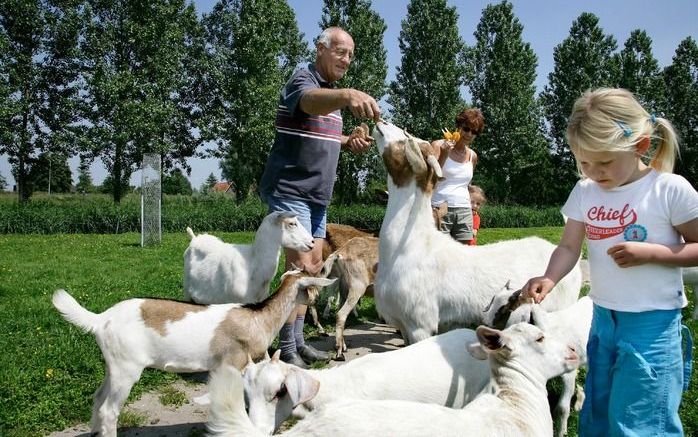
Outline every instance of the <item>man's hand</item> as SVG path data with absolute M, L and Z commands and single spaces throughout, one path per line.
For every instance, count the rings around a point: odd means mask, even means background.
M 347 95 L 347 107 L 357 119 L 372 119 L 377 122 L 380 118 L 380 109 L 374 98 L 367 94 L 358 90 L 352 89 L 346 89 Z
M 361 153 L 367 150 L 370 146 L 370 142 L 375 140 L 369 135 L 369 128 L 364 122 L 360 126 L 356 126 L 350 135 L 346 145 L 354 153 Z
M 640 242 L 624 242 L 615 245 L 608 249 L 607 253 L 619 267 L 623 268 L 641 265 L 649 262 L 653 259 L 654 248 L 652 244 Z

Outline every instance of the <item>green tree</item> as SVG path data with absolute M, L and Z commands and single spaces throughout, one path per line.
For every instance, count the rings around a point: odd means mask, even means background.
M 548 136 L 552 146 L 552 155 L 555 173 L 553 180 L 557 181 L 558 193 L 554 201 L 560 202 L 564 200 L 578 178 L 573 156 L 566 141 L 565 135 L 569 116 L 575 101 L 587 89 L 605 86 L 612 86 L 617 69 L 612 54 L 618 48 L 615 39 L 609 35 L 605 35 L 603 29 L 599 27 L 599 18 L 590 13 L 583 13 L 572 24 L 569 36 L 554 49 L 554 69 L 548 76 L 548 82 L 540 96 L 549 128 Z
M 101 193 L 106 194 L 113 194 L 115 190 L 114 185 L 114 180 L 113 175 L 107 173 L 107 175 L 100 186 L 96 189 Z M 122 196 L 127 194 L 133 191 L 133 187 L 130 185 L 128 180 L 124 181 L 122 180 L 119 190 Z
M 645 31 L 637 29 L 632 31 L 622 50 L 614 56 L 614 61 L 618 68 L 617 72 L 616 86 L 630 90 L 636 95 L 645 108 L 651 111 L 660 112 L 665 107 L 664 96 L 664 85 L 657 60 L 653 56 L 651 47 L 652 41 Z
M 54 153 L 44 152 L 39 155 L 32 167 L 30 171 L 29 178 L 33 190 L 54 193 L 66 193 L 71 191 L 72 183 L 72 173 L 65 156 Z
M 185 195 L 191 195 L 193 191 L 190 182 L 180 169 L 175 169 L 163 178 L 162 185 L 162 193 L 174 195 L 176 194 Z
M 323 13 L 320 23 L 320 29 L 336 26 L 342 28 L 352 35 L 355 45 L 355 56 L 350 68 L 342 79 L 337 83 L 338 87 L 358 89 L 372 96 L 378 101 L 384 97 L 386 91 L 385 80 L 387 73 L 386 51 L 383 42 L 387 27 L 384 20 L 371 8 L 371 0 L 324 0 Z M 374 148 L 362 154 L 341 153 L 337 171 L 337 182 L 334 189 L 334 195 L 339 203 L 347 204 L 356 203 L 369 185 L 376 181 L 385 181 L 385 173 L 381 158 Z M 349 135 L 354 127 L 361 123 L 348 111 L 343 111 L 344 135 Z
M 31 194 L 30 171 L 40 152 L 48 152 L 71 156 L 79 142 L 78 137 L 82 129 L 79 108 L 82 100 L 79 95 L 80 52 L 78 43 L 83 36 L 84 20 L 83 1 L 53 1 L 1 0 L 0 5 L 0 63 L 0 93 L 3 97 L 0 102 L 0 153 L 6 153 L 17 183 L 20 202 L 26 202 Z
M 122 196 L 121 187 L 127 186 L 130 176 L 139 166 L 145 153 L 155 153 L 161 155 L 163 169 L 173 168 L 175 164 L 188 169 L 186 158 L 193 155 L 202 138 L 195 133 L 200 114 L 200 83 L 195 73 L 201 70 L 199 59 L 203 52 L 203 35 L 193 4 L 178 0 L 123 1 L 90 0 L 92 16 L 88 28 L 86 40 L 86 79 L 90 111 L 87 117 L 91 125 L 89 136 L 93 155 L 101 157 L 113 180 L 121 180 L 120 184 L 112 184 L 114 201 L 118 203 Z
M 671 65 L 665 68 L 663 75 L 666 86 L 667 104 L 667 117 L 674 125 L 679 136 L 681 147 L 681 153 L 676 165 L 676 173 L 681 174 L 695 185 L 698 178 L 698 46 L 693 38 L 687 37 L 678 46 L 673 57 Z
M 203 131 L 204 138 L 215 142 L 216 148 L 209 151 L 212 156 L 222 158 L 220 165 L 223 175 L 235 188 L 235 197 L 241 203 L 259 182 L 274 136 L 274 123 L 279 91 L 298 63 L 307 58 L 307 45 L 302 42 L 303 36 L 298 30 L 294 12 L 285 1 L 269 0 L 222 0 L 203 21 L 207 32 L 210 71 L 208 81 L 211 93 L 205 104 L 205 110 L 210 116 Z
M 406 19 L 402 21 L 402 28 L 399 39 L 399 45 L 402 56 L 401 64 L 397 69 L 396 81 L 391 82 L 388 101 L 393 107 L 393 122 L 419 137 L 427 139 L 441 138 L 441 127 L 453 126 L 455 115 L 463 109 L 465 104 L 460 95 L 460 89 L 465 69 L 460 59 L 465 46 L 458 33 L 456 8 L 447 6 L 446 0 L 411 0 L 408 6 Z
M 78 193 L 91 193 L 95 191 L 91 175 L 90 166 L 90 161 L 82 156 L 80 162 L 78 169 L 78 182 L 76 185 L 76 189 Z
M 210 173 L 210 174 L 205 181 L 200 190 L 203 194 L 208 194 L 211 190 L 213 187 L 218 181 L 216 177 L 213 173 Z
M 468 64 L 466 80 L 473 98 L 473 105 L 481 109 L 485 118 L 485 131 L 475 140 L 474 147 L 480 152 L 475 181 L 483 185 L 488 197 L 499 202 L 544 204 L 548 199 L 548 189 L 551 170 L 548 149 L 540 124 L 541 112 L 535 96 L 535 86 L 537 58 L 530 45 L 522 40 L 523 27 L 514 14 L 512 3 L 505 1 L 495 5 L 489 5 L 485 8 L 475 33 L 476 43 L 466 54 Z

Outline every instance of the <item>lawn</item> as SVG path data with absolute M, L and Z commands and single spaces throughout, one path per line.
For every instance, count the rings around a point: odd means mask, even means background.
M 103 380 L 104 372 L 101 354 L 92 336 L 85 334 L 62 319 L 51 305 L 50 298 L 56 288 L 65 288 L 86 308 L 98 313 L 122 300 L 133 297 L 157 297 L 180 298 L 182 294 L 182 256 L 189 239 L 184 233 L 165 234 L 160 247 L 140 248 L 140 234 L 129 233 L 116 235 L 0 235 L 0 332 L 0 343 L 3 353 L 0 357 L 0 435 L 15 436 L 43 435 L 89 419 L 93 393 Z M 482 243 L 537 234 L 553 242 L 560 238 L 561 228 L 526 228 L 522 229 L 483 229 L 479 237 Z M 689 391 L 685 395 L 681 413 L 687 435 L 698 435 L 698 382 L 696 372 Z M 130 401 L 142 393 L 177 379 L 177 375 L 147 370 L 132 391 Z M 250 242 L 253 237 L 253 233 L 219 233 L 220 237 L 229 242 Z M 365 317 L 375 313 L 370 298 L 361 304 L 361 315 Z M 698 333 L 698 324 L 691 321 L 689 325 L 695 337 Z M 570 435 L 576 435 L 573 428 L 576 424 L 574 417 L 570 422 Z M 333 321 L 327 320 L 328 328 L 333 328 Z M 698 360 L 694 358 L 694 367 L 698 367 Z

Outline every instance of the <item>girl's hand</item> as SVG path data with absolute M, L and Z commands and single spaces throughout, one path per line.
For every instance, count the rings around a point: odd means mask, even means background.
M 618 266 L 622 268 L 636 266 L 648 263 L 652 260 L 654 251 L 653 244 L 638 242 L 624 242 L 615 245 L 608 249 L 607 252 Z
M 449 152 L 455 146 L 455 142 L 453 141 L 446 140 L 442 140 L 440 144 L 441 151 L 444 152 Z
M 530 279 L 522 288 L 521 298 L 533 298 L 536 304 L 542 302 L 549 292 L 554 288 L 555 284 L 552 280 L 544 276 L 541 276 Z

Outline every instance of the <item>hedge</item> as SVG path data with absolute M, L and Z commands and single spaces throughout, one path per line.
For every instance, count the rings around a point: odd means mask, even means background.
M 111 233 L 140 232 L 140 199 L 138 195 L 129 195 L 119 205 L 115 205 L 110 197 L 101 195 L 68 195 L 38 196 L 25 205 L 18 204 L 14 196 L 4 195 L 0 197 L 0 233 L 39 234 L 72 233 Z M 241 204 L 221 195 L 196 195 L 192 196 L 164 196 L 161 219 L 163 232 L 184 232 L 188 225 L 197 232 L 224 231 L 255 231 L 266 213 L 266 207 L 256 196 Z M 482 227 L 505 228 L 551 226 L 562 226 L 563 222 L 558 208 L 534 208 L 518 206 L 486 205 L 481 212 Z M 364 230 L 374 231 L 379 229 L 385 212 L 385 205 L 331 205 L 328 211 L 328 222 L 348 224 Z

